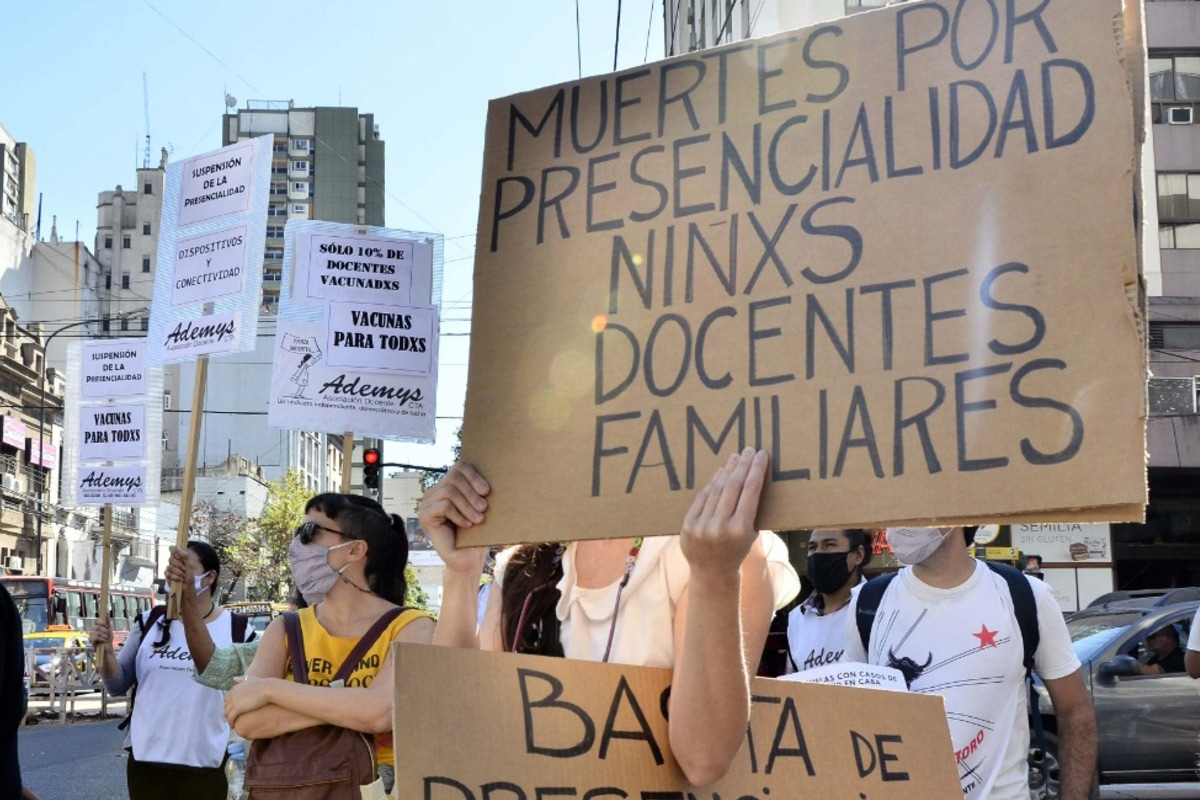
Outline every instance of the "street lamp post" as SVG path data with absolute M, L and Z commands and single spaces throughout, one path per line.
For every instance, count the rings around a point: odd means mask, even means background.
M 46 401 L 45 385 L 48 366 L 47 361 L 50 345 L 55 337 L 68 330 L 98 321 L 89 319 L 70 323 L 55 330 L 43 343 L 43 361 L 39 376 L 40 394 L 39 421 L 39 440 L 38 461 L 41 468 L 38 477 L 38 508 L 36 530 L 38 546 L 36 563 L 38 576 L 43 574 L 43 552 L 44 548 L 43 529 L 43 521 L 44 509 L 47 504 L 46 489 L 46 468 L 44 464 L 44 444 Z M 107 319 L 122 319 L 149 311 L 146 307 L 133 310 L 108 317 Z

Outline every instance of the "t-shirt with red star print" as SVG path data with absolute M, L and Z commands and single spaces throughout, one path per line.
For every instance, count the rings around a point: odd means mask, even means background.
M 903 569 L 883 594 L 872 629 L 869 659 L 863 651 L 855 621 L 857 590 L 849 606 L 846 660 L 893 667 L 903 672 L 911 691 L 942 695 L 944 699 L 955 756 L 966 800 L 1028 800 L 1027 765 L 1029 735 L 1023 661 L 1024 650 L 1008 584 L 979 561 L 973 575 L 958 587 L 940 590 L 917 579 L 911 567 Z M 1037 607 L 1040 641 L 1035 656 L 1035 671 L 1045 680 L 1066 677 L 1080 668 L 1060 609 L 1049 588 L 1042 581 L 1030 580 Z

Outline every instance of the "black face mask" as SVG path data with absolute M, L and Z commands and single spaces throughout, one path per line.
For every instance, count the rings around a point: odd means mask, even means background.
M 828 594 L 838 591 L 847 583 L 851 576 L 851 572 L 847 565 L 848 551 L 840 552 L 812 553 L 807 556 L 807 572 L 809 580 L 817 591 L 823 594 Z

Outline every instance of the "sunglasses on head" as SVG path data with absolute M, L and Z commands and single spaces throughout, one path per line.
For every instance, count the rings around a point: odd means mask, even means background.
M 342 531 L 320 525 L 314 522 L 305 522 L 298 525 L 294 532 L 294 538 L 298 538 L 303 544 L 309 544 L 318 531 L 323 530 L 345 537 Z

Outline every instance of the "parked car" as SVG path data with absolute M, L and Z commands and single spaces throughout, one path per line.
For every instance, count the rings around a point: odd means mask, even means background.
M 69 659 L 77 671 L 83 673 L 87 663 L 89 642 L 85 633 L 63 626 L 52 625 L 45 630 L 24 635 L 23 642 L 26 651 L 33 651 L 33 672 L 27 674 L 27 689 L 34 690 L 49 687 L 52 680 L 62 673 L 62 659 Z
M 225 608 L 232 612 L 240 614 L 248 617 L 250 626 L 260 635 L 264 632 L 273 619 L 285 611 L 294 610 L 291 605 L 282 603 L 247 601 L 238 601 L 225 604 Z
M 1128 599 L 1114 600 L 1067 615 L 1067 624 L 1074 648 L 1083 665 L 1084 675 L 1095 706 L 1098 730 L 1098 760 L 1095 784 L 1194 782 L 1200 780 L 1197 753 L 1200 748 L 1200 681 L 1192 681 L 1185 672 L 1154 675 L 1138 675 L 1135 663 L 1148 661 L 1147 636 L 1171 624 L 1179 634 L 1181 648 L 1185 648 L 1190 628 L 1200 601 L 1173 602 L 1170 595 L 1161 592 Z M 1043 759 L 1036 741 L 1031 741 L 1030 788 L 1040 788 L 1042 774 L 1049 775 L 1048 790 L 1034 794 L 1052 800 L 1057 797 L 1058 743 L 1054 712 L 1043 684 L 1035 677 L 1034 688 L 1046 734 L 1046 752 Z

